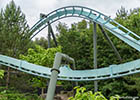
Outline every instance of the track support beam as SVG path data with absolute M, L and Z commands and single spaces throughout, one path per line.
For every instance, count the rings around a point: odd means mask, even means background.
M 50 34 L 51 34 L 54 41 L 56 48 L 57 46 L 58 45 L 55 37 L 54 32 L 50 23 L 48 21 L 48 26 L 50 29 Z
M 48 26 L 48 38 L 47 36 L 48 40 L 48 48 L 52 47 L 51 46 L 51 30 L 50 26 Z M 49 25 L 49 23 L 47 24 Z
M 98 25 L 102 32 L 105 38 L 108 42 L 110 46 L 111 46 L 119 60 L 120 60 L 121 63 L 122 61 L 122 59 L 119 53 L 111 40 L 108 35 L 105 31 L 101 25 Z
M 93 52 L 94 56 L 93 54 L 94 58 L 94 62 L 93 60 L 94 68 L 95 69 L 97 69 L 97 34 L 96 29 L 97 31 L 97 26 L 96 22 L 93 22 L 93 28 L 94 26 L 93 31 L 93 42 L 94 54 Z M 98 81 L 94 81 L 94 92 L 97 92 L 98 90 Z
M 73 67 L 75 67 L 75 63 L 74 59 L 64 54 L 60 53 L 56 53 L 56 54 L 53 67 L 51 71 L 52 72 L 51 75 L 49 86 L 48 88 L 46 100 L 54 100 L 54 96 L 56 87 L 57 78 L 60 71 L 59 70 L 61 64 L 62 58 L 68 61 L 68 62 L 72 62 L 73 63 Z

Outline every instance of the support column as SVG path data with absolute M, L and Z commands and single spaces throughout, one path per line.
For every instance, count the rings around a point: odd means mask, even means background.
M 78 81 L 74 81 L 76 82 L 73 82 L 73 87 L 79 86 L 78 85 Z M 73 96 L 75 96 L 76 92 L 75 88 L 73 91 L 73 93 L 74 91 Z M 75 70 L 76 70 L 75 63 L 74 61 L 73 68 Z
M 57 53 L 55 57 L 54 66 L 53 64 L 53 69 L 50 71 L 52 71 L 49 85 L 47 92 L 47 95 L 46 100 L 53 100 L 54 98 L 55 91 L 56 87 L 57 77 L 58 77 L 59 69 L 61 63 L 62 55 L 61 57 L 60 53 Z
M 75 63 L 74 59 L 70 57 L 67 55 L 60 53 L 56 53 L 56 54 L 53 67 L 51 71 L 52 73 L 51 74 L 49 86 L 48 88 L 46 100 L 54 100 L 54 96 L 56 87 L 57 78 L 60 71 L 59 72 L 59 68 L 61 64 L 62 58 L 63 58 L 69 62 L 72 62 L 73 63 L 73 67 L 75 67 Z
M 93 65 L 95 70 L 96 68 L 97 70 L 97 32 L 96 34 L 97 27 L 96 22 L 93 22 L 93 28 L 94 26 L 93 30 L 94 28 L 93 33 L 93 42 L 94 48 L 93 46 L 94 50 L 94 56 L 93 54 L 94 58 L 94 62 L 93 60 L 94 65 Z M 98 90 L 98 81 L 94 81 L 94 92 L 97 92 Z
M 51 25 L 48 21 L 48 27 L 50 28 L 50 32 L 54 41 L 54 42 L 57 48 L 58 43 L 57 45 L 57 43 L 53 30 Z
M 51 46 L 51 29 L 49 25 L 49 21 L 48 24 L 48 48 L 52 47 Z

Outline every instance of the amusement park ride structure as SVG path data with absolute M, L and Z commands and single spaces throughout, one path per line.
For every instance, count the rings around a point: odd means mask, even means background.
M 130 46 L 139 51 L 140 51 L 140 36 L 139 36 L 125 27 L 121 25 L 114 20 L 107 16 L 95 10 L 88 8 L 80 6 L 68 6 L 66 7 L 60 8 L 46 15 L 41 14 L 41 17 L 39 21 L 30 29 L 30 33 L 32 34 L 31 39 L 41 31 L 48 26 L 48 47 L 50 47 L 50 36 L 52 35 L 54 41 L 56 46 L 58 45 L 56 41 L 56 39 L 51 26 L 52 23 L 66 17 L 78 17 L 87 19 L 93 22 L 94 28 L 94 37 L 93 35 L 94 43 L 94 69 L 88 70 L 74 70 L 75 68 L 75 63 L 74 59 L 70 57 L 65 54 L 60 53 L 56 53 L 53 68 L 45 67 L 33 64 L 30 63 L 25 61 L 2 55 L 0 55 L 0 64 L 3 65 L 8 66 L 10 67 L 27 73 L 46 78 L 50 78 L 50 83 L 48 89 L 47 96 L 46 100 L 53 100 L 57 80 L 78 81 L 95 81 L 95 86 L 97 86 L 97 80 L 103 80 L 107 79 L 120 77 L 137 73 L 140 73 L 140 59 L 122 64 L 116 65 L 110 65 L 109 67 L 101 68 L 97 69 L 97 58 L 96 56 L 97 52 L 96 47 L 97 43 L 96 30 L 96 25 L 98 24 L 104 36 L 107 40 L 112 48 L 119 59 L 121 62 L 121 57 L 117 50 L 113 44 L 109 37 L 106 33 L 103 28 L 104 28 L 109 31 L 114 35 L 126 43 Z M 66 65 L 61 65 L 62 61 L 62 59 L 64 59 L 72 63 L 73 65 L 73 69 L 72 69 Z M 95 92 L 98 89 L 96 88 Z

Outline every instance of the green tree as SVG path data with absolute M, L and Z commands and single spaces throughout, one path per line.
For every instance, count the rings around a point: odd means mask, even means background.
M 62 51 L 67 54 L 74 58 L 76 62 L 76 68 L 79 69 L 89 69 L 93 68 L 93 26 L 91 22 L 80 21 L 82 22 L 77 22 L 79 23 L 72 24 L 71 28 L 69 28 L 64 24 L 60 23 L 57 28 L 59 33 L 57 38 L 58 40 L 58 44 L 62 46 Z M 108 43 L 105 39 L 102 33 L 99 28 L 98 26 L 97 28 L 97 34 L 98 36 L 97 41 L 98 55 L 97 53 L 98 63 L 98 68 L 105 67 L 106 67 L 112 64 L 118 64 L 120 63 L 113 50 L 109 47 Z M 103 81 L 99 81 L 99 90 L 104 91 L 103 94 L 105 94 L 107 96 L 118 94 L 123 96 L 130 95 L 130 92 L 135 92 L 133 87 L 132 91 L 129 90 L 128 89 L 126 85 L 127 84 L 129 84 L 129 82 L 124 76 L 123 78 L 113 79 Z M 131 47 L 110 33 L 111 32 L 106 31 L 109 36 L 113 42 L 119 52 L 120 53 L 123 60 L 121 63 L 123 63 L 137 59 L 140 57 L 140 53 L 136 50 Z M 138 28 L 140 27 L 136 27 L 136 25 L 132 25 L 131 21 L 135 21 L 132 23 L 136 23 L 138 20 L 139 16 L 138 14 L 132 15 L 130 14 L 129 16 L 128 14 L 124 17 L 126 17 L 126 20 L 123 20 L 123 18 L 118 18 L 118 17 L 114 20 L 116 20 L 121 24 L 125 26 L 129 29 L 137 33 L 139 33 L 135 31 L 140 29 Z M 81 82 L 80 85 L 88 87 L 87 89 L 92 88 L 93 90 L 93 83 L 91 82 Z M 135 16 L 130 18 L 129 19 L 130 16 Z M 138 26 L 139 26 L 138 22 L 137 25 Z M 132 85 L 136 85 L 136 82 L 135 84 Z M 111 91 L 111 95 L 110 93 Z
M 61 52 L 61 48 L 60 46 L 55 48 L 51 48 L 45 49 L 42 47 L 38 45 L 35 45 L 35 47 L 33 50 L 32 48 L 28 49 L 27 55 L 20 55 L 20 58 L 29 62 L 32 63 L 39 65 L 50 67 L 54 66 L 53 65 L 54 60 L 55 56 L 55 55 L 57 52 Z M 44 93 L 44 89 L 46 86 L 47 80 L 44 78 L 39 77 L 36 77 L 32 78 L 32 80 L 31 85 L 32 83 L 34 87 L 38 87 L 42 88 L 42 97 Z
M 20 8 L 16 6 L 13 0 L 6 6 L 6 8 L 1 10 L 0 17 L 0 48 L 1 46 L 0 51 L 0 53 L 6 55 L 11 56 L 17 58 L 18 58 L 19 54 L 24 53 L 25 53 L 25 52 L 29 46 L 30 46 L 28 42 L 29 42 L 29 37 L 24 38 L 29 32 L 29 27 L 25 18 L 25 16 L 22 12 Z M 10 74 L 9 72 L 10 68 L 8 66 L 7 80 L 6 84 L 8 88 Z
M 48 43 L 47 39 L 46 39 L 43 37 L 39 38 L 35 38 L 35 39 L 34 43 L 39 45 L 45 48 L 46 50 L 48 47 Z
M 134 32 L 139 35 L 140 27 L 140 8 L 134 8 L 136 9 L 131 9 L 129 12 L 129 16 L 128 14 L 126 21 L 125 19 L 122 24 L 121 20 L 120 23 L 128 28 Z M 138 78 L 140 74 L 135 74 L 137 75 L 128 76 L 123 78 L 126 80 L 124 86 L 124 87 L 128 89 L 128 94 L 133 96 L 137 95 L 140 96 L 140 91 L 139 93 L 140 87 L 139 89 L 140 82 L 139 78 Z M 132 56 L 128 58 L 130 59 L 136 59 L 140 58 L 140 53 L 138 51 L 134 50 L 133 49 L 129 55 L 130 55 Z M 133 94 L 132 92 L 133 90 Z
M 86 63 L 86 60 L 91 60 L 92 56 L 92 44 L 91 46 L 92 42 L 91 43 L 92 39 L 92 35 L 89 29 L 87 29 L 87 25 L 84 25 L 88 23 L 87 22 L 83 20 L 83 21 L 76 24 L 72 24 L 71 28 L 69 28 L 64 24 L 60 23 L 57 28 L 58 32 L 60 32 L 58 36 L 57 34 L 58 44 L 62 46 L 62 51 L 75 59 L 76 59 L 77 69 L 84 69 L 85 67 L 88 68 L 92 68 L 92 63 Z
M 117 9 L 116 17 L 121 19 L 125 19 L 128 15 L 128 10 L 126 10 L 122 5 L 121 7 L 118 11 Z
M 21 11 L 20 7 L 17 7 L 14 2 L 15 1 L 11 1 L 10 4 L 7 5 L 5 9 L 1 11 L 2 21 L 2 31 L 0 33 L 1 50 L 0 52 L 3 54 L 10 56 L 18 57 L 19 54 L 24 52 L 27 48 L 27 46 L 28 42 L 29 42 L 27 38 L 25 39 L 23 39 L 26 34 L 28 34 L 29 30 L 29 26 L 27 25 L 27 21 L 25 20 L 25 16 Z
M 140 94 L 139 89 L 140 81 L 138 77 L 140 75 L 138 74 L 134 75 L 128 76 L 122 78 L 110 80 L 104 81 L 101 83 L 100 83 L 101 85 L 100 90 L 102 90 L 105 95 L 110 94 L 108 95 L 113 94 L 118 94 L 124 96 L 129 96 L 127 95 L 134 96 L 138 95 Z M 120 10 L 124 9 L 122 10 L 124 11 L 119 11 L 119 16 L 117 15 L 115 19 L 118 22 L 129 29 L 130 30 L 136 33 L 137 34 L 139 34 L 140 27 L 139 29 L 140 23 L 139 25 L 140 21 L 140 15 L 139 11 L 140 12 L 139 8 L 132 10 L 132 9 L 129 11 L 124 8 L 121 8 Z M 121 41 L 116 38 L 112 37 L 110 34 L 111 38 L 119 51 L 123 60 L 123 62 L 126 62 L 131 61 L 137 59 L 139 59 L 140 57 L 140 53 L 136 50 L 132 48 L 128 45 L 125 44 Z M 124 15 L 125 16 L 120 16 L 120 15 Z M 124 19 L 125 17 L 125 21 Z M 118 87 L 120 88 L 117 88 Z

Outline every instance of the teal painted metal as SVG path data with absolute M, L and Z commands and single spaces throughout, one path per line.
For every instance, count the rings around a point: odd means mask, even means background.
M 55 57 L 54 64 L 53 65 L 53 69 L 50 71 L 52 71 L 50 80 L 48 89 L 47 94 L 46 100 L 53 100 L 55 92 L 56 84 L 58 75 L 60 71 L 59 70 L 59 66 L 60 68 L 62 58 L 61 53 L 57 53 Z M 57 60 L 56 61 L 56 59 L 57 59 Z
M 63 18 L 70 17 L 79 17 L 88 19 L 97 23 L 104 27 L 114 35 L 118 37 L 118 38 L 122 40 L 129 45 L 139 51 L 140 51 L 140 36 L 139 36 L 133 32 L 116 22 L 116 21 L 105 15 L 104 14 L 92 9 L 86 7 L 76 6 L 69 6 L 61 8 L 60 8 L 52 12 L 47 15 L 45 16 L 47 17 L 43 17 L 31 28 L 30 32 L 33 33 L 34 33 L 31 38 L 31 39 L 42 30 L 49 25 L 46 23 L 50 22 L 50 24 L 54 22 Z
M 117 65 L 111 65 L 108 67 L 98 69 L 86 70 L 73 70 L 66 65 L 60 67 L 60 74 L 58 74 L 58 80 L 76 81 L 88 81 L 99 80 L 103 80 L 107 79 L 120 77 L 137 73 L 140 73 L 140 59 L 126 63 Z M 20 71 L 26 72 L 26 73 L 42 77 L 46 78 L 50 78 L 51 74 L 51 68 L 49 68 L 33 64 L 27 62 L 22 60 L 20 60 L 10 57 L 2 55 L 0 55 L 0 64 L 3 65 L 8 66 L 12 68 L 16 69 Z
M 49 85 L 48 89 L 47 96 L 46 100 L 55 100 L 53 99 L 54 97 L 55 91 L 57 79 L 59 73 L 60 73 L 59 69 L 61 65 L 62 59 L 64 59 L 69 62 L 72 62 L 73 66 L 74 67 L 75 67 L 75 63 L 74 59 L 64 54 L 60 53 L 56 53 L 55 60 L 54 61 L 53 68 L 50 70 L 52 71 Z

